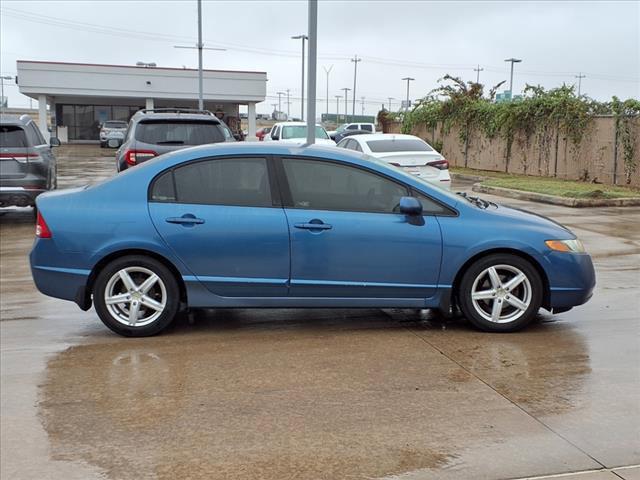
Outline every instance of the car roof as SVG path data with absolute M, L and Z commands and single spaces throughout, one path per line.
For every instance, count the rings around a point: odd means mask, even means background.
M 23 114 L 24 115 L 12 114 L 0 114 L 0 124 L 7 125 L 15 125 L 24 126 L 33 120 L 29 115 Z
M 153 110 L 143 109 L 138 111 L 133 115 L 132 120 L 135 122 L 139 122 L 148 119 L 160 120 L 165 119 L 174 119 L 199 120 L 209 120 L 215 123 L 220 123 L 220 120 L 210 112 L 204 110 L 200 111 L 196 110 L 165 109 L 159 109 Z
M 279 122 L 275 124 L 274 123 L 274 128 L 276 125 L 281 126 L 307 126 L 307 122 L 303 122 L 301 121 L 297 122 L 293 121 L 288 121 L 290 122 Z M 323 126 L 317 123 L 314 125 L 319 126 Z

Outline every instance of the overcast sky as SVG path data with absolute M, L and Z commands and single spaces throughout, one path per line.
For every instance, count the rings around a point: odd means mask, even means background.
M 394 109 L 406 95 L 406 84 L 400 78 L 412 76 L 411 99 L 419 98 L 438 85 L 437 79 L 448 73 L 474 81 L 476 64 L 480 64 L 480 82 L 492 85 L 509 77 L 508 64 L 503 60 L 512 56 L 524 60 L 515 66 L 514 93 L 522 90 L 527 82 L 550 88 L 576 82 L 575 75 L 583 71 L 582 92 L 596 99 L 640 97 L 640 2 L 569 2 L 549 1 L 527 2 L 475 2 L 377 1 L 353 0 L 345 2 L 320 0 L 318 27 L 318 98 L 326 98 L 326 78 L 323 68 L 333 66 L 329 79 L 330 112 L 336 112 L 335 95 L 342 94 L 341 87 L 353 87 L 353 56 L 358 54 L 357 112 L 361 112 L 360 97 L 365 97 L 365 113 L 374 114 L 388 97 L 394 97 Z M 133 65 L 137 61 L 156 62 L 158 66 L 197 67 L 197 51 L 172 48 L 176 44 L 195 44 L 197 36 L 196 0 L 166 1 L 22 1 L 1 0 L 0 51 L 2 75 L 16 75 L 16 59 L 121 64 Z M 203 34 L 206 46 L 227 48 L 227 52 L 204 51 L 204 68 L 255 70 L 268 72 L 267 100 L 258 105 L 258 112 L 270 112 L 279 92 L 290 88 L 292 97 L 300 96 L 300 41 L 289 38 L 307 31 L 307 1 L 203 1 Z M 16 85 L 5 86 L 10 106 L 29 106 L 29 99 L 19 94 Z M 291 114 L 299 113 L 299 103 L 292 103 Z M 324 99 L 318 103 L 318 112 L 325 112 Z

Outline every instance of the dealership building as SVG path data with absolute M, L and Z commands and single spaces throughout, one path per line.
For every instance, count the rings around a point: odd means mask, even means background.
M 46 135 L 48 131 L 47 118 L 51 129 L 63 142 L 90 142 L 99 140 L 99 125 L 108 120 L 121 120 L 128 121 L 135 112 L 143 108 L 198 108 L 198 71 L 194 69 L 179 68 L 30 61 L 18 60 L 17 65 L 17 81 L 20 93 L 39 101 L 39 128 Z M 204 108 L 213 112 L 222 111 L 227 122 L 239 121 L 239 106 L 245 104 L 248 108 L 248 138 L 254 137 L 256 126 L 256 104 L 265 100 L 267 79 L 266 72 L 214 70 L 203 70 L 203 88 Z

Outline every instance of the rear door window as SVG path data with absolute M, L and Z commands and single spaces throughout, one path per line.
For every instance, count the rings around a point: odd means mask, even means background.
M 24 148 L 28 147 L 27 137 L 22 127 L 11 125 L 0 125 L 0 147 L 5 148 Z
M 372 125 L 366 124 L 362 124 L 361 126 L 361 130 L 370 131 L 368 132 L 373 132 L 373 128 Z
M 149 144 L 162 145 L 198 145 L 223 142 L 225 141 L 225 135 L 220 125 L 210 121 L 184 120 L 147 120 L 138 124 L 135 133 L 135 137 L 138 141 Z
M 174 169 L 172 182 L 168 175 L 164 174 L 157 178 L 152 188 L 150 197 L 152 201 L 174 202 L 194 204 L 244 206 L 269 207 L 273 206 L 266 158 L 230 158 L 228 159 L 214 159 L 195 162 Z

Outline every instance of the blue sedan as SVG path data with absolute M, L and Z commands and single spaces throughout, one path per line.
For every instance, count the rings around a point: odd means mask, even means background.
M 166 154 L 93 186 L 45 193 L 38 198 L 37 237 L 30 255 L 32 274 L 39 291 L 47 295 L 76 302 L 85 311 L 93 305 L 106 326 L 121 335 L 142 337 L 159 333 L 173 321 L 179 311 L 189 308 L 234 307 L 395 308 L 438 309 L 446 313 L 457 307 L 480 330 L 499 332 L 515 331 L 530 323 L 541 306 L 557 314 L 589 300 L 596 282 L 591 258 L 570 230 L 546 218 L 465 195 L 454 195 L 388 164 L 348 150 L 317 146 L 303 147 L 279 143 L 242 143 L 201 146 Z

